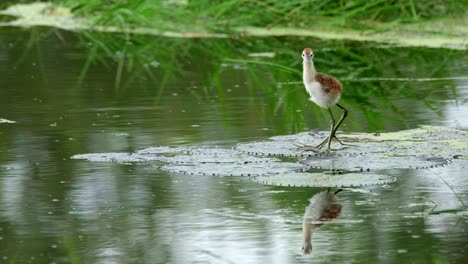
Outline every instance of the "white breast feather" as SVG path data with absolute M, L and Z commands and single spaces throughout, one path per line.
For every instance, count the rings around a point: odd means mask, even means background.
M 330 96 L 330 94 L 325 93 L 320 83 L 314 81 L 312 82 L 304 83 L 305 87 L 307 91 L 310 96 L 309 100 L 312 101 L 321 107 L 325 108 L 329 108 L 337 103 L 340 97 L 340 93 L 335 96 Z

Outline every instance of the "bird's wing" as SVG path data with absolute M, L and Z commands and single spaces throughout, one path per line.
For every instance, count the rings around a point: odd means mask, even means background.
M 332 77 L 322 73 L 317 73 L 315 78 L 317 82 L 319 82 L 322 86 L 328 90 L 327 92 L 329 92 L 333 94 L 341 93 L 343 88 L 342 89 L 342 85 L 339 81 Z

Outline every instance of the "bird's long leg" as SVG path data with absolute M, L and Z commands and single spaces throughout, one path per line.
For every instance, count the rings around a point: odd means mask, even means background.
M 325 145 L 327 142 L 328 144 L 328 149 L 330 149 L 331 141 L 333 138 L 337 140 L 341 145 L 347 145 L 340 140 L 336 137 L 336 133 L 339 127 L 343 122 L 347 116 L 348 114 L 348 110 L 342 106 L 338 104 L 336 105 L 343 110 L 343 113 L 335 127 L 335 121 L 332 114 L 331 110 L 329 108 L 329 112 L 331 117 L 332 130 L 331 128 L 330 136 L 328 137 L 316 147 L 319 148 L 319 149 Z
M 318 145 L 315 147 L 319 149 L 323 147 L 326 143 L 330 141 L 330 136 L 331 136 L 335 126 L 335 120 L 331 111 L 329 107 L 328 110 L 330 114 L 330 135 L 323 141 Z
M 318 145 L 315 147 L 301 147 L 305 150 L 310 150 L 316 152 L 317 152 L 326 144 L 328 144 L 328 149 L 326 150 L 330 151 L 331 143 L 332 138 L 336 139 L 341 145 L 348 145 L 350 144 L 345 144 L 340 140 L 336 137 L 336 133 L 339 127 L 343 122 L 346 118 L 348 114 L 348 110 L 342 106 L 338 104 L 336 104 L 339 108 L 343 110 L 343 113 L 339 120 L 335 126 L 335 120 L 331 111 L 329 107 L 328 109 L 330 114 L 331 119 L 330 122 L 331 123 L 330 134 L 327 138 Z
M 335 126 L 335 120 L 333 116 L 332 112 L 330 108 L 328 108 L 328 112 L 329 110 L 331 120 L 330 121 L 330 134 L 328 138 L 327 145 L 327 150 L 330 151 L 331 143 L 332 140 L 334 136 Z
M 343 143 L 335 136 L 336 132 L 337 131 L 339 127 L 345 119 L 346 118 L 348 114 L 348 110 L 339 104 L 335 104 L 344 111 L 338 122 L 334 128 L 332 134 L 330 136 L 331 138 L 335 138 L 340 144 L 344 145 L 344 143 Z

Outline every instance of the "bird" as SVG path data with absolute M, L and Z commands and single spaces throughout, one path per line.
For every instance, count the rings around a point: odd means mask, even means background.
M 336 136 L 336 132 L 347 116 L 348 114 L 348 110 L 337 102 L 339 101 L 343 90 L 343 86 L 338 80 L 328 75 L 316 71 L 313 60 L 314 56 L 313 50 L 310 48 L 305 48 L 302 53 L 303 63 L 303 82 L 306 90 L 310 97 L 309 99 L 320 107 L 328 109 L 330 116 L 330 135 L 325 140 L 315 147 L 309 148 L 316 152 L 320 150 L 327 143 L 327 152 L 330 152 L 330 148 L 332 139 L 336 139 L 340 144 L 344 145 Z M 330 107 L 337 105 L 343 112 L 338 122 L 336 123 Z
M 303 219 L 303 233 L 304 237 L 302 250 L 304 254 L 310 254 L 312 251 L 312 234 L 314 230 L 323 225 L 325 221 L 334 219 L 339 216 L 341 212 L 342 206 L 337 200 L 336 195 L 343 189 L 339 189 L 334 192 L 330 192 L 331 187 L 327 189 L 329 190 L 325 191 L 319 192 L 309 199 L 310 204 L 306 207 Z

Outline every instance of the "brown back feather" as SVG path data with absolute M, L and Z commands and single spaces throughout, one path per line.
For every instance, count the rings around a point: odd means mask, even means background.
M 342 89 L 342 85 L 339 81 L 332 77 L 322 73 L 317 72 L 315 76 L 315 80 L 321 84 L 327 91 L 333 94 L 337 94 L 342 92 L 343 88 Z

